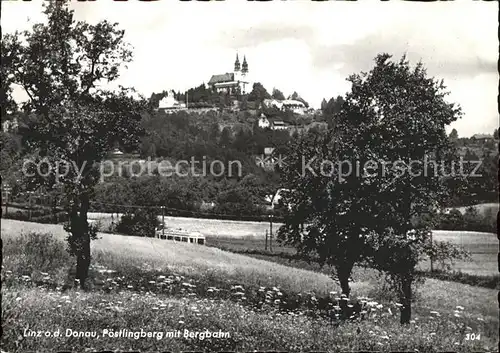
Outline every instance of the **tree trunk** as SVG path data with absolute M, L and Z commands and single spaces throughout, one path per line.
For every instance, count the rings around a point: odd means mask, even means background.
M 349 278 L 351 275 L 353 265 L 348 264 L 344 264 L 336 267 L 338 279 L 341 287 L 342 293 L 349 297 L 350 293 Z
M 78 206 L 77 202 L 72 208 L 70 216 L 71 228 L 71 232 L 73 236 L 73 240 L 75 243 L 76 267 L 76 277 L 79 281 L 82 289 L 86 288 L 85 282 L 88 276 L 89 268 L 91 259 L 90 252 L 90 236 L 87 218 L 87 214 L 89 207 L 89 199 L 87 195 L 82 195 Z
M 403 293 L 402 303 L 403 305 L 401 309 L 400 323 L 403 324 L 407 324 L 410 322 L 411 318 L 411 302 L 412 292 L 411 287 L 412 281 L 410 277 L 404 276 L 402 279 L 402 289 Z

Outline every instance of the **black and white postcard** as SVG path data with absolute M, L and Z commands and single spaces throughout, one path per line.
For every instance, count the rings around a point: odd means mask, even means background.
M 1 156 L 2 322 L 1 353 L 28 352 L 301 352 L 498 352 L 499 336 L 497 215 L 499 210 L 498 3 L 491 1 L 264 1 L 10 0 L 2 1 L 1 83 Z

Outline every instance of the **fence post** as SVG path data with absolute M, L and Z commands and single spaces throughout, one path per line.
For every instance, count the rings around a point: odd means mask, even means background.
M 165 214 L 165 208 L 162 204 L 161 208 L 162 210 L 162 239 L 166 238 L 165 237 L 165 220 L 164 222 Z
M 430 270 L 431 272 L 435 271 L 433 269 L 433 256 L 431 256 L 430 259 Z M 432 230 L 430 234 L 431 249 L 431 253 L 432 255 L 433 239 L 433 235 Z
M 32 202 L 32 192 L 30 191 L 28 191 L 29 195 L 29 204 L 28 208 L 29 212 L 29 221 L 31 221 L 32 215 L 32 208 L 31 210 Z

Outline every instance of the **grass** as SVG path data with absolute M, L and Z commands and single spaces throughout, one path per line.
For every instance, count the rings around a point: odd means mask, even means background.
M 63 253 L 65 233 L 61 226 L 2 220 L 2 234 L 4 258 L 2 270 L 2 320 L 4 328 L 1 347 L 8 352 L 34 351 L 41 352 L 64 350 L 82 351 L 82 346 L 98 350 L 118 350 L 161 351 L 202 350 L 219 351 L 280 350 L 292 352 L 318 350 L 341 351 L 371 350 L 386 351 L 407 351 L 417 349 L 421 352 L 450 351 L 482 351 L 495 349 L 498 343 L 498 311 L 495 290 L 430 279 L 420 286 L 413 310 L 413 321 L 407 328 L 399 325 L 396 303 L 390 299 L 376 276 L 368 271 L 355 274 L 352 289 L 355 296 L 369 296 L 381 303 L 369 308 L 363 320 L 332 321 L 313 315 L 316 311 L 302 307 L 295 311 L 282 311 L 282 304 L 274 304 L 280 293 L 287 300 L 299 294 L 311 302 L 315 292 L 319 300 L 331 290 L 337 290 L 338 286 L 325 274 L 269 262 L 208 247 L 149 239 L 105 234 L 93 244 L 93 267 L 91 275 L 94 285 L 88 293 L 70 289 L 61 293 L 64 272 L 72 267 L 73 261 Z M 229 332 L 230 337 L 225 339 L 152 338 L 139 340 L 123 338 L 22 337 L 24 328 L 35 330 L 94 330 L 100 335 L 104 328 L 152 331 L 202 330 Z M 247 303 L 258 300 L 260 287 L 270 299 L 257 308 Z M 481 333 L 481 341 L 466 341 L 466 333 Z M 33 230 L 52 234 L 48 236 L 20 235 Z M 54 262 L 37 259 L 53 253 Z M 242 296 L 235 293 L 235 285 L 241 285 Z
M 401 328 L 395 319 L 387 313 L 374 322 L 367 321 L 347 323 L 339 327 L 299 315 L 286 315 L 274 312 L 255 312 L 236 303 L 197 298 L 179 300 L 157 295 L 140 295 L 133 293 L 122 293 L 111 296 L 103 294 L 73 292 L 63 295 L 38 289 L 30 289 L 20 293 L 9 291 L 2 299 L 8 307 L 2 309 L 2 317 L 9 316 L 4 334 L 24 350 L 35 350 L 39 352 L 49 352 L 61 350 L 81 351 L 82 347 L 91 347 L 96 350 L 143 351 L 175 351 L 198 350 L 223 351 L 277 350 L 291 352 L 321 350 L 335 350 L 354 351 L 359 349 L 388 351 L 418 349 L 421 353 L 461 347 L 470 350 L 483 348 L 477 341 L 464 341 L 465 333 L 478 329 L 463 327 L 459 321 L 437 316 L 428 322 L 414 321 L 409 327 Z M 130 331 L 168 332 L 179 331 L 220 331 L 229 333 L 229 338 L 211 339 L 167 338 L 119 339 L 103 336 L 103 330 L 119 330 L 125 328 Z M 67 327 L 77 331 L 95 331 L 99 338 L 75 338 L 71 337 L 47 338 L 18 337 L 16 330 L 20 323 L 29 323 L 29 329 L 53 332 L 60 330 L 64 336 Z
M 165 217 L 165 221 L 168 227 L 200 232 L 206 236 L 208 245 L 223 249 L 239 252 L 249 250 L 265 251 L 265 235 L 269 228 L 269 223 L 263 222 L 229 221 L 225 221 L 206 219 L 175 217 Z M 475 275 L 488 276 L 498 274 L 497 254 L 498 241 L 493 233 L 489 233 L 465 231 L 442 231 L 438 230 L 434 232 L 434 241 L 448 241 L 462 246 L 471 253 L 472 261 L 458 261 L 453 264 L 453 270 Z M 91 213 L 90 218 L 98 220 L 104 228 L 110 226 L 110 214 L 100 213 Z M 295 253 L 295 249 L 287 246 L 281 246 L 277 241 L 273 239 L 273 252 Z M 499 205 L 494 204 L 484 204 L 476 206 L 485 212 Z M 421 265 L 423 270 L 430 269 L 430 262 L 425 262 Z M 277 230 L 281 224 L 273 223 L 273 231 Z
M 461 246 L 471 253 L 471 261 L 455 261 L 452 265 L 452 270 L 472 275 L 483 276 L 494 276 L 498 275 L 498 265 L 497 261 L 498 241 L 494 233 L 489 233 L 462 231 L 433 231 L 433 240 L 438 241 L 447 241 Z M 279 255 L 284 254 L 284 258 L 296 253 L 293 247 L 282 246 L 273 241 L 273 253 L 265 249 L 265 238 L 249 237 L 243 238 L 219 237 L 207 236 L 207 245 L 235 252 L 244 253 L 250 253 L 252 256 L 260 254 L 266 256 L 260 257 L 267 260 L 274 254 Z M 425 261 L 420 265 L 422 270 L 430 270 L 430 261 Z M 439 264 L 435 264 L 436 269 Z
M 294 268 L 232 253 L 223 251 L 217 248 L 172 242 L 158 239 L 134 237 L 109 234 L 101 234 L 101 239 L 92 243 L 93 258 L 97 263 L 104 264 L 110 268 L 124 273 L 133 268 L 140 268 L 146 270 L 168 270 L 189 276 L 198 277 L 204 277 L 209 276 L 223 278 L 228 281 L 244 282 L 253 285 L 274 287 L 281 284 L 286 290 L 297 292 L 307 291 L 313 288 L 319 293 L 325 294 L 332 290 L 338 289 L 337 284 L 327 275 Z M 61 241 L 65 239 L 67 233 L 58 225 L 46 225 L 10 220 L 3 220 L 1 227 L 5 253 L 8 254 L 9 240 L 14 239 L 23 232 L 38 231 L 49 232 Z M 361 287 L 368 284 L 362 282 L 354 284 L 354 287 Z
M 491 212 L 492 213 L 498 213 L 500 207 L 498 203 L 482 203 L 484 204 L 479 204 L 472 206 L 477 210 L 480 215 L 483 215 Z M 458 207 L 457 209 L 463 214 L 465 213 L 468 207 Z
M 246 238 L 251 237 L 264 237 L 267 229 L 269 230 L 269 222 L 241 221 L 220 220 L 212 219 L 193 218 L 183 217 L 173 217 L 165 216 L 165 222 L 168 227 L 200 232 L 207 236 L 218 237 Z M 89 214 L 89 219 L 101 220 L 107 224 L 110 222 L 111 214 L 107 213 L 101 213 L 93 212 Z M 274 230 L 281 225 L 279 224 L 273 224 Z

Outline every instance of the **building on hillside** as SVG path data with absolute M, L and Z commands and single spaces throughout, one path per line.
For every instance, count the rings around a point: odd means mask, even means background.
M 284 122 L 281 120 L 273 120 L 271 123 L 271 129 L 274 130 L 284 130 L 288 129 L 288 125 Z
M 160 100 L 158 109 L 161 110 L 171 110 L 187 108 L 185 103 L 181 103 L 175 99 L 174 94 L 172 90 L 168 92 L 167 96 Z
M 281 109 L 285 111 L 285 110 L 292 111 L 292 112 L 300 115 L 304 115 L 306 112 L 307 108 L 303 102 L 296 100 L 283 100 L 281 103 L 282 105 Z
M 261 116 L 258 121 L 258 127 L 263 129 L 271 127 L 270 126 L 270 122 L 268 118 L 263 114 L 261 114 Z
M 484 134 L 474 134 L 471 138 L 472 140 L 485 142 L 486 141 L 490 140 L 494 140 L 494 137 L 492 135 Z
M 282 111 L 283 105 L 282 101 L 274 99 L 264 99 L 262 103 L 265 108 L 276 108 Z
M 237 53 L 236 58 L 233 72 L 221 74 L 213 75 L 207 84 L 216 92 L 223 92 L 234 95 L 243 94 L 247 94 L 247 88 L 251 87 L 248 78 L 249 69 L 248 68 L 248 64 L 245 55 L 241 66 Z

